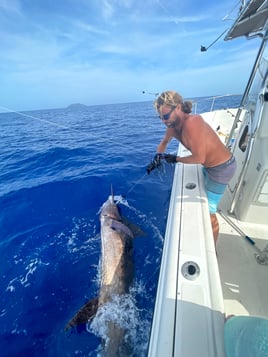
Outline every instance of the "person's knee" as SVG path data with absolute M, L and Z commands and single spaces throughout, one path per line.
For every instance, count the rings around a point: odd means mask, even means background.
M 219 227 L 219 225 L 217 217 L 215 213 L 210 213 L 210 216 L 212 227 Z
M 215 244 L 215 246 L 218 238 L 219 230 L 219 225 L 218 220 L 216 214 L 214 214 L 210 213 L 211 224 L 212 228 L 213 236 Z

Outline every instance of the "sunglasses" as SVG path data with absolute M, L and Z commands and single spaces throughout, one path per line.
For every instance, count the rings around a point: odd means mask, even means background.
M 177 107 L 173 107 L 168 113 L 165 114 L 161 114 L 163 115 L 158 117 L 162 120 L 166 120 L 165 121 L 169 119 L 171 114 L 172 114 L 172 113 L 176 108 Z

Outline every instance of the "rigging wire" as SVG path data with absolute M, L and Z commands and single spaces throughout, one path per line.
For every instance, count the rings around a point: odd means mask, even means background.
M 201 52 L 205 52 L 206 51 L 212 46 L 226 33 L 228 29 L 225 29 L 224 32 L 221 33 L 208 47 L 206 47 L 202 45 L 201 46 Z
M 228 31 L 229 27 L 223 31 L 208 47 L 201 45 L 201 49 L 200 47 L 201 52 L 205 52 L 212 46 Z M 222 21 L 230 20 L 234 20 L 229 17 L 232 12 L 240 5 L 240 0 L 231 8 L 231 10 L 223 17 Z M 241 10 L 241 9 L 243 5 L 240 6 L 240 12 Z
M 239 3 L 241 3 L 241 0 L 239 0 L 231 9 L 223 18 L 222 21 L 230 20 L 234 21 L 236 19 L 229 18 L 230 14 L 237 8 L 239 7 L 239 11 L 241 11 L 244 5 Z

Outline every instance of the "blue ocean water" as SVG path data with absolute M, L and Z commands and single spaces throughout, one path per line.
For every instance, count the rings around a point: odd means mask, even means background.
M 1 270 L 0 283 L 1 295 L 0 318 L 0 347 L 2 356 L 96 356 L 101 349 L 102 321 L 95 321 L 94 325 L 66 332 L 63 327 L 84 303 L 98 294 L 100 279 L 100 235 L 99 210 L 110 194 L 111 184 L 115 195 L 122 197 L 121 210 L 126 217 L 139 225 L 147 236 L 134 239 L 135 278 L 128 303 L 122 307 L 129 319 L 115 312 L 124 322 L 129 334 L 135 356 L 145 356 L 149 337 L 161 258 L 174 166 L 167 164 L 147 175 L 146 166 L 152 158 L 165 129 L 157 117 L 151 101 L 146 102 L 34 111 L 21 113 L 13 112 L 0 114 L 1 137 L 0 146 L 0 238 Z M 239 105 L 240 96 L 222 98 L 216 103 L 219 107 Z M 198 112 L 210 110 L 211 101 L 203 97 L 198 106 Z M 169 147 L 169 152 L 176 151 L 178 144 L 175 140 Z

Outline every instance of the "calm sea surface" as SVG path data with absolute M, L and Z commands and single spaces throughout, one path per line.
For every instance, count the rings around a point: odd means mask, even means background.
M 100 257 L 100 234 L 99 211 L 101 206 L 108 197 L 112 184 L 115 195 L 122 199 L 121 210 L 124 215 L 141 227 L 147 236 L 135 238 L 134 245 L 135 277 L 131 291 L 125 304 L 117 311 L 111 312 L 125 327 L 134 350 L 133 356 L 146 356 L 154 304 L 174 169 L 173 165 L 163 164 L 162 168 L 146 175 L 146 167 L 152 158 L 165 129 L 156 115 L 151 102 L 120 104 L 37 111 L 18 113 L 0 113 L 1 140 L 0 145 L 0 289 L 1 293 L 0 312 L 0 342 L 1 356 L 96 356 L 101 348 L 101 339 L 105 334 L 103 317 L 97 317 L 92 325 L 67 332 L 63 331 L 66 323 L 83 304 L 98 294 L 100 279 L 99 261 Z M 238 105 L 240 97 L 226 97 L 217 101 L 217 106 Z M 210 110 L 211 100 L 202 99 L 197 107 L 198 112 Z M 167 151 L 172 152 L 177 150 L 178 143 L 173 141 Z

